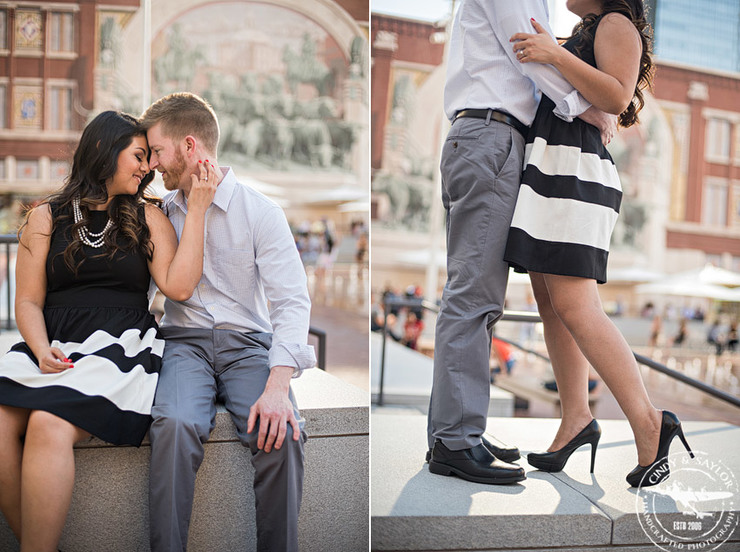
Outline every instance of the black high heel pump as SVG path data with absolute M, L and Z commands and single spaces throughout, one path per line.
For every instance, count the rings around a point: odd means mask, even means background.
M 633 487 L 644 487 L 656 485 L 665 480 L 670 474 L 669 464 L 667 458 L 672 440 L 678 435 L 691 458 L 695 457 L 689 446 L 681 428 L 681 424 L 676 415 L 669 411 L 664 410 L 662 414 L 662 420 L 657 454 L 655 460 L 649 465 L 644 467 L 639 465 L 632 470 L 626 477 L 627 482 Z
M 601 430 L 595 418 L 577 435 L 568 443 L 562 448 L 556 451 L 540 453 L 528 453 L 527 460 L 530 465 L 540 470 L 550 472 L 558 472 L 562 470 L 572 453 L 581 446 L 587 444 L 591 444 L 591 460 L 590 473 L 594 473 L 595 458 L 596 450 L 601 434 Z

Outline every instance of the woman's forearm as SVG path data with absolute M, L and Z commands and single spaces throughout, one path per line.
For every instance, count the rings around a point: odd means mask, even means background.
M 605 112 L 617 115 L 621 113 L 628 107 L 634 92 L 633 88 L 628 89 L 616 78 L 590 65 L 577 57 L 564 48 L 560 48 L 560 52 L 555 58 L 553 64 L 570 83 L 573 87 L 577 89 L 586 100 L 599 109 Z
M 170 299 L 182 301 L 190 298 L 202 275 L 204 251 L 204 234 L 205 212 L 198 209 L 189 209 L 177 249 L 167 272 L 166 288 L 162 290 Z
M 617 115 L 627 109 L 634 95 L 638 76 L 642 45 L 639 38 L 639 34 L 632 23 L 623 16 L 616 14 L 607 14 L 603 19 L 593 39 L 593 45 L 596 62 L 596 67 L 591 66 L 565 48 L 558 46 L 540 24 L 532 19 L 532 24 L 537 33 L 516 33 L 510 38 L 520 63 L 539 63 L 552 65 L 593 106 L 605 112 Z
M 22 337 L 31 350 L 38 359 L 42 357 L 44 353 L 50 346 L 43 311 L 37 304 L 31 301 L 21 299 L 17 299 L 15 307 L 16 323 L 19 331 Z

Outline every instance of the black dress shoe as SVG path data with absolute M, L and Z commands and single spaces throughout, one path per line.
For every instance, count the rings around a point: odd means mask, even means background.
M 681 423 L 675 414 L 669 411 L 664 410 L 662 414 L 662 420 L 659 438 L 658 451 L 655 459 L 650 465 L 646 466 L 637 465 L 627 476 L 626 480 L 633 487 L 644 487 L 656 485 L 669 477 L 670 473 L 669 463 L 667 457 L 669 453 L 670 445 L 674 438 L 678 436 L 692 459 L 695 457 L 688 444 L 682 430 Z
M 429 463 L 429 471 L 435 474 L 448 476 L 455 475 L 469 481 L 488 484 L 507 484 L 516 483 L 526 479 L 524 469 L 519 466 L 503 462 L 497 459 L 481 444 L 471 448 L 458 451 L 451 451 L 438 439 L 434 445 Z
M 490 453 L 498 459 L 504 462 L 512 463 L 520 458 L 520 450 L 516 447 L 499 446 L 495 445 L 489 441 L 483 436 L 481 436 L 482 443 Z M 425 461 L 429 463 L 432 452 L 430 448 L 426 454 Z
M 596 450 L 601 434 L 601 429 L 594 418 L 589 424 L 563 447 L 557 451 L 540 453 L 528 453 L 527 460 L 530 465 L 542 471 L 551 472 L 558 472 L 562 470 L 572 453 L 578 448 L 586 444 L 591 444 L 591 462 L 590 473 L 594 473 L 595 458 Z
M 501 461 L 510 463 L 520 459 L 520 452 L 517 447 L 497 446 L 489 441 L 483 436 L 481 436 L 482 443 L 488 450 L 491 454 Z

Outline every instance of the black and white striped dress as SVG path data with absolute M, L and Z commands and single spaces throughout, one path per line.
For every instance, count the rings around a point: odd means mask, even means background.
M 554 103 L 543 95 L 528 137 L 525 152 L 524 171 L 511 226 L 504 258 L 517 272 L 529 271 L 594 279 L 599 283 L 605 283 L 610 240 L 618 216 L 622 195 L 620 181 L 612 158 L 602 143 L 598 129 L 576 118 L 571 124 L 562 120 L 553 114 Z M 596 66 L 592 43 L 588 44 L 577 34 L 563 45 L 589 64 Z M 593 24 L 598 25 L 600 17 Z
M 69 242 L 70 222 L 54 229 L 46 264 L 47 294 L 43 312 L 50 342 L 74 362 L 74 367 L 61 373 L 49 374 L 40 372 L 36 358 L 25 343 L 17 343 L 0 361 L 0 404 L 50 412 L 110 443 L 140 445 L 148 429 L 164 344 L 155 321 L 148 311 L 147 293 L 150 279 L 146 258 L 139 252 L 118 252 L 112 261 L 95 256 L 106 250 L 82 246 L 85 258 L 76 275 L 64 264 L 62 253 Z M 88 227 L 91 232 L 100 232 L 107 221 L 107 212 L 90 212 Z

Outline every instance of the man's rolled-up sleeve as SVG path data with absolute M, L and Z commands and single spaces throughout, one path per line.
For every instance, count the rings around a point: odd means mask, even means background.
M 298 377 L 303 370 L 314 367 L 316 362 L 313 346 L 307 344 L 311 305 L 307 287 L 307 278 L 288 224 L 282 209 L 276 206 L 265 212 L 259 222 L 255 238 L 255 261 L 270 308 L 270 321 L 273 328 L 272 345 L 269 354 L 269 363 L 271 368 L 275 366 L 289 366 L 294 368 L 294 377 Z

